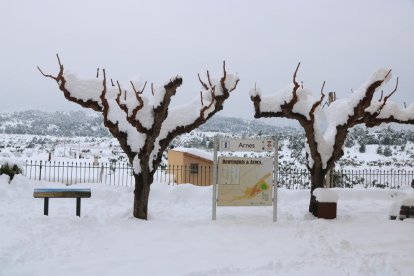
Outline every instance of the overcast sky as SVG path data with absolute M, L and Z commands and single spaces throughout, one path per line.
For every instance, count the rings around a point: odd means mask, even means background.
M 220 0 L 198 1 L 194 0 L 108 1 L 99 0 L 43 1 L 0 0 L 0 112 L 30 109 L 37 109 L 49 111 L 81 109 L 77 105 L 66 100 L 54 82 L 41 76 L 35 66 L 39 66 L 46 72 L 56 74 L 58 69 L 55 53 L 59 54 L 66 69 L 73 71 L 86 78 L 94 78 L 98 67 L 104 67 L 112 78 L 122 80 L 138 75 L 142 80 L 161 84 L 176 74 L 183 76 L 183 84 L 176 95 L 175 104 L 184 102 L 190 97 L 198 97 L 200 89 L 196 73 L 204 74 L 208 68 L 213 76 L 220 76 L 222 61 L 226 60 L 228 72 L 236 74 L 241 78 L 239 86 L 220 114 L 245 118 L 253 118 L 253 107 L 248 95 L 249 90 L 256 82 L 264 94 L 275 92 L 291 82 L 293 72 L 298 62 L 302 63 L 297 80 L 303 80 L 305 86 L 319 94 L 322 83 L 326 81 L 325 91 L 336 91 L 338 97 L 347 96 L 367 79 L 376 68 L 392 68 L 394 77 L 400 76 L 399 91 L 391 98 L 398 103 L 414 102 L 414 0 L 355 0 L 339 1 L 327 0 L 305 1 L 292 0 L 288 1 L 232 1 Z M 395 77 L 388 88 L 395 85 Z

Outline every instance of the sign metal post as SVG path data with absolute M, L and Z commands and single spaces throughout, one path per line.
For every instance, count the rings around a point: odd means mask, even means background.
M 217 136 L 215 136 L 213 145 L 214 149 L 213 174 L 213 195 L 212 204 L 213 202 L 212 209 L 212 220 L 216 220 L 216 216 L 217 196 L 217 191 L 218 179 L 217 174 L 218 176 L 217 169 L 218 169 L 217 166 L 218 166 L 217 161 L 217 151 L 219 144 L 218 145 L 219 140 Z
M 278 156 L 278 142 L 276 138 L 274 138 L 274 181 L 273 186 L 274 186 L 273 205 L 273 222 L 276 222 L 277 220 L 277 199 L 278 193 L 277 194 L 278 175 L 278 161 L 279 163 Z

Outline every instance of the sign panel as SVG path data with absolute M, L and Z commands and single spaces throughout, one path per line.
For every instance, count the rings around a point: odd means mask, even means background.
M 273 161 L 272 158 L 251 158 L 229 157 L 220 157 L 218 160 L 218 191 L 217 206 L 272 206 Z
M 232 140 L 228 139 L 230 140 L 220 140 L 219 150 L 222 151 L 251 151 L 258 152 L 269 151 L 273 151 L 274 149 L 274 141 L 270 139 L 256 140 L 258 139 L 242 139 Z

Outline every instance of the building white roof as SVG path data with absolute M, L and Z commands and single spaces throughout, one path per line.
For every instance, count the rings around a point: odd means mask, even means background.
M 188 153 L 192 155 L 196 156 L 212 161 L 214 156 L 212 152 L 208 152 L 204 150 L 194 148 L 190 148 L 176 147 L 178 148 L 169 149 L 171 150 L 179 152 Z

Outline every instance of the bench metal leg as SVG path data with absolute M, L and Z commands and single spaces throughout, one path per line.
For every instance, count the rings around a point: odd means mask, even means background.
M 82 198 L 78 197 L 76 199 L 76 216 L 79 216 L 80 218 L 81 203 L 81 199 Z
M 45 197 L 44 200 L 44 215 L 48 216 L 49 199 L 48 197 Z

